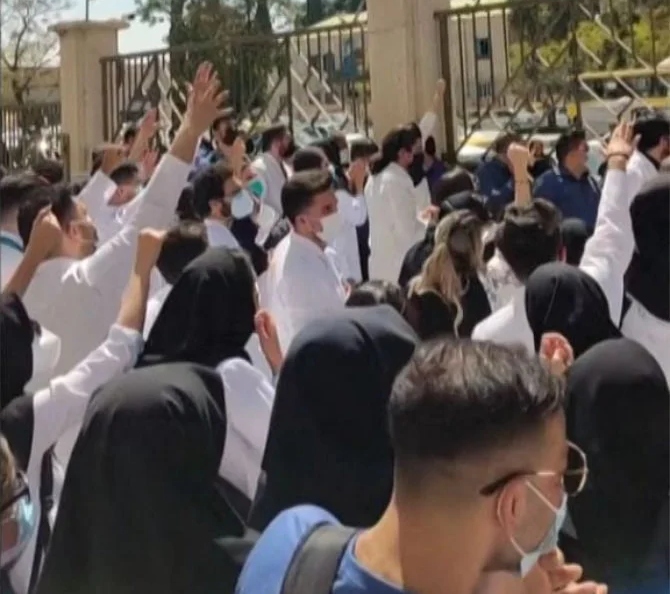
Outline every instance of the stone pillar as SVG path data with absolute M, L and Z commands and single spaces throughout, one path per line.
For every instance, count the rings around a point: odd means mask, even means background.
M 371 103 L 370 110 L 375 139 L 379 142 L 390 129 L 400 124 L 419 120 L 432 103 L 436 82 L 440 77 L 440 47 L 437 22 L 434 17 L 435 11 L 449 8 L 450 0 L 367 0 L 368 20 L 368 42 L 367 51 L 370 65 Z M 443 145 L 443 126 L 440 122 L 436 127 L 435 136 L 439 144 Z
M 60 90 L 62 122 L 62 132 L 69 135 L 70 147 L 70 168 L 73 179 L 90 171 L 91 151 L 106 139 L 102 138 L 103 128 L 103 105 L 100 58 L 118 54 L 118 32 L 128 27 L 128 22 L 121 20 L 108 20 L 104 21 L 74 21 L 55 24 L 50 28 L 60 36 Z

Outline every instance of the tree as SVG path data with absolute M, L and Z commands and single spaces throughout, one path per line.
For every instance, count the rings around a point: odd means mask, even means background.
M 31 88 L 47 64 L 56 57 L 58 48 L 57 35 L 48 31 L 48 26 L 58 19 L 60 12 L 70 7 L 70 0 L 3 0 L 1 33 L 2 37 L 2 63 L 4 67 L 3 84 L 7 76 L 15 102 L 20 106 L 24 105 L 30 93 Z

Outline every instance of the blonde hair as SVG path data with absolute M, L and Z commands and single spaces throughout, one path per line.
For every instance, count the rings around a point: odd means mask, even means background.
M 460 210 L 446 216 L 438 225 L 435 232 L 434 249 L 423 265 L 421 273 L 410 283 L 410 294 L 420 295 L 430 292 L 436 294 L 448 305 L 453 305 L 456 309 L 453 332 L 458 337 L 458 328 L 463 318 L 461 300 L 469 285 L 467 278 L 483 270 L 483 244 L 481 236 L 482 222 L 475 214 L 467 210 Z M 461 281 L 466 276 L 466 282 Z
M 0 435 L 0 502 L 3 503 L 7 501 L 12 497 L 16 475 L 16 471 L 14 459 L 6 439 Z

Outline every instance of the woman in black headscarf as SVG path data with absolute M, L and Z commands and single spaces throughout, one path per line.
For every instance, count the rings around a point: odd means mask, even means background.
M 562 334 L 572 346 L 576 358 L 598 343 L 611 338 L 617 338 L 622 336 L 610 319 L 608 302 L 599 284 L 590 276 L 578 268 L 567 264 L 555 262 L 542 265 L 531 274 L 526 284 L 525 302 L 526 316 L 533 335 L 535 351 L 539 351 L 542 335 L 551 332 Z
M 579 265 L 583 255 L 586 243 L 590 235 L 587 226 L 581 219 L 573 218 L 569 218 L 562 221 L 561 226 L 561 242 L 566 254 L 565 259 L 567 263 L 575 266 Z
M 220 489 L 219 469 L 226 439 L 227 420 L 223 385 L 217 373 L 197 365 L 173 363 L 133 371 L 109 383 L 96 393 L 90 404 L 70 461 L 54 533 L 38 589 L 38 594 L 103 594 L 146 593 L 177 594 L 233 591 L 238 567 L 221 539 L 243 536 L 244 527 Z
M 170 292 L 152 328 L 137 367 L 177 361 L 197 363 L 211 367 L 215 367 L 224 360 L 234 358 L 250 359 L 245 347 L 254 331 L 254 316 L 256 312 L 255 291 L 255 277 L 247 256 L 240 250 L 232 250 L 225 248 L 211 248 L 188 265 Z
M 14 399 L 23 394 L 26 385 L 33 376 L 33 361 L 32 346 L 36 330 L 35 325 L 29 317 L 25 308 L 19 297 L 14 294 L 1 296 L 0 329 L 0 360 L 2 364 L 2 369 L 0 375 L 0 409 L 4 408 Z
M 348 309 L 338 315 L 310 323 L 294 339 L 286 357 L 278 383 L 268 438 L 262 467 L 264 472 L 250 518 L 251 527 L 263 530 L 279 512 L 297 504 L 310 503 L 327 509 L 346 525 L 368 526 L 376 521 L 386 506 L 392 485 L 392 453 L 386 427 L 386 406 L 395 377 L 410 358 L 419 339 L 399 314 L 387 305 Z
M 668 421 L 670 414 L 670 393 L 661 369 L 652 356 L 638 343 L 626 339 L 606 340 L 578 358 L 568 373 L 568 401 L 567 428 L 570 439 L 581 446 L 587 455 L 589 474 L 584 491 L 570 502 L 570 512 L 579 541 L 568 543 L 567 553 L 584 567 L 584 573 L 591 580 L 607 583 L 611 594 L 635 592 L 649 594 L 667 593 L 670 585 L 668 538 L 668 494 L 670 487 L 670 435 Z

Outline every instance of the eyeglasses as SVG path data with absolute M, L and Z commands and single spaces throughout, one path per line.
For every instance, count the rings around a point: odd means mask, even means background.
M 544 477 L 555 477 L 560 476 L 565 493 L 570 497 L 578 495 L 583 489 L 586 483 L 588 476 L 588 468 L 586 455 L 579 447 L 568 441 L 568 459 L 567 470 L 563 473 L 556 471 L 517 471 L 509 473 L 503 477 L 484 487 L 480 491 L 480 495 L 489 497 L 501 489 L 510 482 L 518 478 L 531 476 Z
M 15 477 L 13 488 L 13 493 L 9 499 L 0 505 L 0 516 L 4 515 L 6 511 L 14 506 L 19 501 L 23 498 L 26 497 L 30 498 L 30 493 L 27 481 L 24 473 L 20 472 Z

